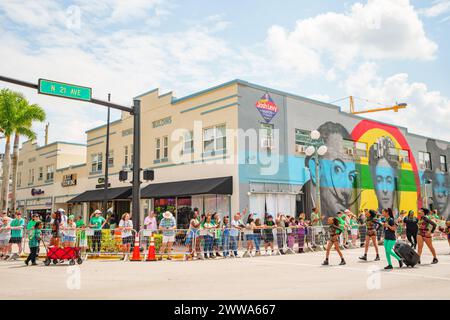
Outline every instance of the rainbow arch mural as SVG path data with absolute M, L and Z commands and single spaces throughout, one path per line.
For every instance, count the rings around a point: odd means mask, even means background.
M 420 181 L 418 167 L 413 153 L 407 141 L 398 128 L 380 123 L 367 120 L 363 120 L 351 131 L 351 136 L 354 141 L 365 143 L 368 147 L 367 157 L 361 157 L 359 165 L 362 183 L 361 188 L 365 191 L 361 192 L 359 203 L 359 209 L 370 208 L 376 208 L 381 209 L 388 206 L 391 198 L 392 206 L 400 211 L 403 210 L 416 210 L 422 206 L 420 191 Z M 390 156 L 390 148 L 404 151 L 407 156 L 407 161 L 394 161 L 385 158 Z

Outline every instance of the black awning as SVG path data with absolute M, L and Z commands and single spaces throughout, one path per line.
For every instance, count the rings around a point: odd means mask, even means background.
M 66 203 L 74 203 L 87 202 L 102 201 L 104 200 L 105 190 L 103 189 L 97 189 L 95 190 L 89 190 L 84 192 L 70 200 Z M 107 195 L 106 199 L 109 201 L 114 200 L 124 200 L 130 198 L 132 187 L 118 187 L 116 188 L 108 188 L 106 195 Z
M 141 192 L 141 198 L 149 198 L 185 196 L 204 194 L 216 194 L 231 195 L 233 190 L 232 185 L 232 176 L 227 177 L 213 178 L 195 180 L 191 180 L 172 182 L 151 184 L 143 188 Z

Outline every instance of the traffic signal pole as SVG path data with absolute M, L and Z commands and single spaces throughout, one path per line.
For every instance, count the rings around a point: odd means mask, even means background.
M 141 124 L 140 120 L 141 116 L 140 105 L 140 100 L 134 100 L 133 111 L 134 120 L 133 145 L 133 169 L 132 192 L 132 220 L 134 229 L 140 231 L 140 187 L 141 183 L 140 174 L 141 169 L 140 162 L 140 138 Z
M 140 108 L 140 100 L 134 100 L 133 107 L 128 107 L 97 99 L 90 96 L 88 100 L 84 99 L 77 99 L 75 94 L 64 96 L 47 92 L 46 94 L 61 98 L 67 98 L 100 105 L 127 112 L 133 115 L 134 128 L 133 133 L 133 173 L 132 196 L 132 220 L 135 229 L 139 230 L 140 226 L 140 170 L 141 172 L 140 163 L 140 142 L 141 128 L 140 119 L 141 115 Z M 14 84 L 38 90 L 40 94 L 40 85 L 0 75 L 0 81 L 8 82 Z M 76 86 L 62 83 L 58 83 L 64 85 L 71 86 L 76 88 Z

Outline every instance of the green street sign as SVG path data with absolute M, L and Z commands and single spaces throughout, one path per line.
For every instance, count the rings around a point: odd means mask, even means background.
M 90 88 L 76 85 L 58 82 L 50 80 L 43 79 L 39 79 L 38 90 L 39 93 L 49 95 L 62 97 L 66 98 L 79 100 L 90 101 L 92 96 L 92 89 Z

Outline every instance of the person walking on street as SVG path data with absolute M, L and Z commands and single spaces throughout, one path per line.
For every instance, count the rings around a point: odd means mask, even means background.
M 416 249 L 417 245 L 418 222 L 418 220 L 414 215 L 414 211 L 410 210 L 408 214 L 403 220 L 406 226 L 406 235 L 409 242 L 410 242 L 413 249 Z
M 417 254 L 421 257 L 424 244 L 425 243 L 429 249 L 433 256 L 433 260 L 432 260 L 431 264 L 435 264 L 439 262 L 438 261 L 435 250 L 432 243 L 432 235 L 437 227 L 436 223 L 432 221 L 429 217 L 430 211 L 426 208 L 421 208 L 418 213 L 418 229 L 419 227 L 417 239 L 418 249 Z M 419 260 L 419 264 L 422 262 Z
M 383 223 L 384 231 L 384 246 L 387 260 L 388 264 L 384 269 L 388 270 L 393 269 L 391 260 L 391 256 L 395 258 L 399 263 L 400 269 L 403 265 L 401 258 L 393 251 L 394 246 L 396 242 L 396 233 L 397 227 L 395 222 L 393 213 L 391 208 L 387 209 L 382 209 L 382 213 L 385 218 L 385 222 Z
M 367 261 L 367 255 L 370 243 L 371 241 L 376 251 L 376 256 L 375 261 L 380 261 L 379 252 L 377 238 L 377 230 L 381 225 L 377 220 L 377 215 L 376 211 L 372 210 L 369 210 L 366 214 L 366 227 L 365 248 L 364 255 L 358 258 L 365 261 Z
M 326 258 L 322 264 L 322 265 L 327 266 L 329 265 L 329 257 L 331 249 L 334 245 L 334 247 L 336 251 L 339 255 L 341 259 L 341 261 L 339 265 L 345 265 L 346 263 L 343 255 L 339 246 L 339 239 L 340 235 L 343 231 L 343 230 L 339 221 L 337 218 L 329 217 L 328 219 L 330 238 L 327 243 L 326 252 Z
M 176 223 L 175 219 L 170 211 L 166 211 L 163 215 L 163 219 L 161 219 L 159 228 L 163 234 L 162 244 L 160 250 L 161 260 L 163 255 L 167 250 L 168 257 L 167 255 L 167 260 L 171 260 L 171 256 L 172 246 L 175 241 L 175 235 Z
M 38 253 L 39 244 L 41 240 L 41 234 L 42 224 L 39 220 L 34 226 L 34 228 L 30 234 L 29 237 L 29 243 L 30 253 L 26 259 L 25 263 L 28 267 L 30 260 L 32 264 L 33 265 L 37 265 L 36 260 Z

